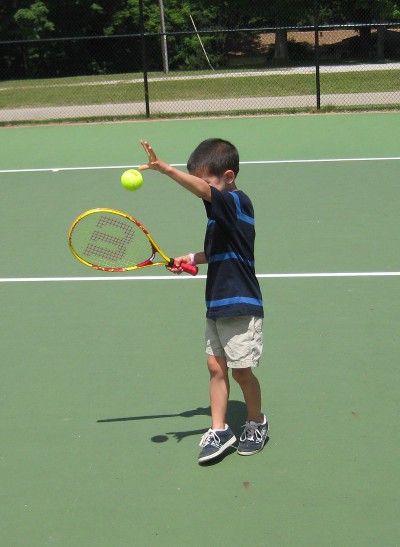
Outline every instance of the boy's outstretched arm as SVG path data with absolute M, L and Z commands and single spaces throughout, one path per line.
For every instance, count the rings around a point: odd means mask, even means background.
M 179 170 L 170 165 L 157 157 L 153 149 L 147 141 L 140 141 L 148 157 L 148 164 L 140 166 L 138 170 L 143 170 L 150 169 L 155 170 L 170 177 L 183 187 L 197 196 L 207 201 L 211 201 L 211 189 L 207 182 L 202 179 Z

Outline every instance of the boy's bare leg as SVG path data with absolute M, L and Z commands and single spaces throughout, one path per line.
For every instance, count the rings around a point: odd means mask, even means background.
M 212 429 L 217 429 L 221 430 L 225 429 L 227 408 L 230 388 L 228 373 L 228 369 L 225 357 L 221 356 L 213 356 L 209 355 L 207 361 L 207 363 L 210 375 L 210 398 L 212 422 Z
M 252 368 L 237 369 L 232 369 L 233 378 L 237 381 L 241 388 L 247 408 L 248 415 L 247 420 L 248 422 L 253 421 L 257 423 L 263 423 L 264 419 L 264 414 L 261 413 L 261 391 L 259 382 L 257 378 L 253 373 Z

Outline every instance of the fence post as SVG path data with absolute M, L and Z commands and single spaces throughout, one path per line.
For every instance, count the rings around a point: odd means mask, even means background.
M 147 59 L 146 44 L 145 29 L 143 7 L 143 0 L 139 0 L 140 20 L 141 31 L 142 53 L 143 70 L 144 86 L 145 101 L 146 113 L 146 118 L 150 118 L 149 90 L 148 85 L 148 74 Z
M 316 77 L 316 94 L 317 110 L 320 110 L 321 106 L 321 99 L 320 76 L 320 62 L 319 39 L 319 11 L 318 0 L 315 0 L 314 5 L 314 28 L 315 42 L 314 46 L 315 50 L 315 55 Z

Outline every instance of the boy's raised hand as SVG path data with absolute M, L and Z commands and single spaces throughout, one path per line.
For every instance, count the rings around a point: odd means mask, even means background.
M 148 164 L 143 165 L 138 167 L 139 170 L 143 170 L 152 169 L 170 177 L 183 187 L 199 197 L 208 201 L 211 201 L 211 192 L 209 184 L 204 180 L 198 177 L 182 171 L 174 167 L 157 157 L 152 147 L 147 141 L 141 140 L 140 142 L 148 157 Z
M 140 142 L 146 153 L 148 157 L 148 164 L 139 166 L 138 170 L 143 170 L 150 169 L 158 171 L 162 173 L 165 173 L 169 166 L 167 163 L 162 160 L 158 159 L 153 149 L 150 144 L 146 141 L 140 141 Z

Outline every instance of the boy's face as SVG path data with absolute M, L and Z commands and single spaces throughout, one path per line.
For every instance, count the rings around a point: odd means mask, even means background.
M 236 190 L 235 182 L 235 176 L 232 170 L 228 170 L 221 176 L 217 176 L 212 174 L 206 169 L 202 170 L 197 170 L 193 172 L 190 172 L 190 174 L 202 179 L 210 185 L 208 186 L 214 187 L 221 191 L 225 190 L 229 191 Z

